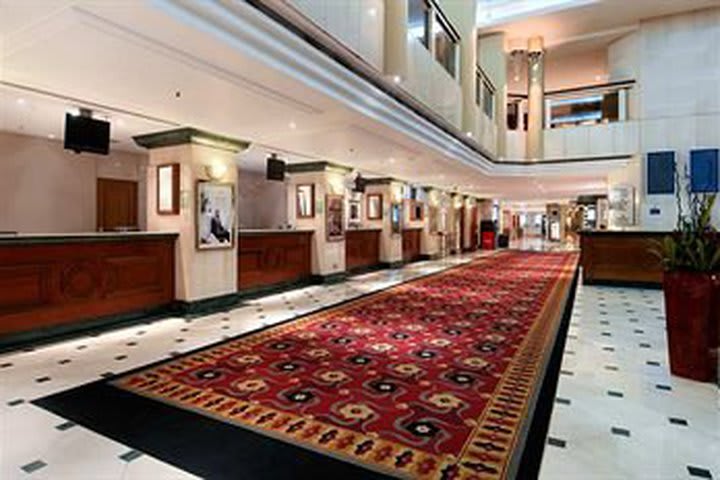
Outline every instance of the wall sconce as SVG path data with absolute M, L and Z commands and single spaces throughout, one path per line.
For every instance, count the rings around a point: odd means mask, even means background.
M 218 181 L 224 177 L 227 172 L 228 168 L 226 164 L 219 162 L 214 162 L 205 166 L 205 171 L 208 176 L 211 180 Z

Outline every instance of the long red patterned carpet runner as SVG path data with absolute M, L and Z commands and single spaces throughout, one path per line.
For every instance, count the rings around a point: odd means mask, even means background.
M 453 269 L 355 300 L 349 303 L 192 353 L 116 380 L 114 384 L 123 389 L 193 411 L 397 477 L 408 478 L 463 479 L 504 478 L 513 467 L 545 369 L 558 330 L 576 266 L 577 254 L 503 252 Z

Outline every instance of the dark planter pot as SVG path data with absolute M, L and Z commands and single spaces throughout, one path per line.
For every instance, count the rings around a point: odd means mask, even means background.
M 708 274 L 696 272 L 666 272 L 663 279 L 667 324 L 667 332 L 671 372 L 674 375 L 694 380 L 706 382 L 715 381 L 717 368 L 716 348 L 718 339 L 717 326 L 718 315 L 714 308 L 718 302 L 715 295 L 720 287 L 720 283 L 712 279 Z

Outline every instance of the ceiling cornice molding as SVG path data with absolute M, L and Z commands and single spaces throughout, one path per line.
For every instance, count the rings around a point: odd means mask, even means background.
M 245 150 L 250 146 L 249 142 L 244 141 L 212 133 L 189 127 L 182 128 L 134 136 L 133 139 L 137 145 L 148 149 L 152 149 L 166 147 L 189 144 L 200 145 L 235 153 Z

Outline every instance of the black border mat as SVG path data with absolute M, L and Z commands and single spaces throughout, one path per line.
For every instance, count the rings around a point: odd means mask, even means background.
M 289 479 L 326 478 L 347 480 L 390 478 L 371 470 L 228 423 L 119 389 L 109 384 L 116 377 L 128 375 L 129 371 L 115 377 L 101 380 L 36 400 L 32 403 L 87 428 L 197 476 L 212 479 Z M 579 274 L 576 270 L 567 298 L 562 319 L 534 410 L 525 441 L 516 479 L 536 479 L 540 467 L 555 396 L 561 362 Z M 256 334 L 257 330 L 239 336 Z M 194 350 L 205 350 L 209 345 Z M 167 358 L 155 363 L 167 362 Z M 147 365 L 134 370 L 146 369 Z

